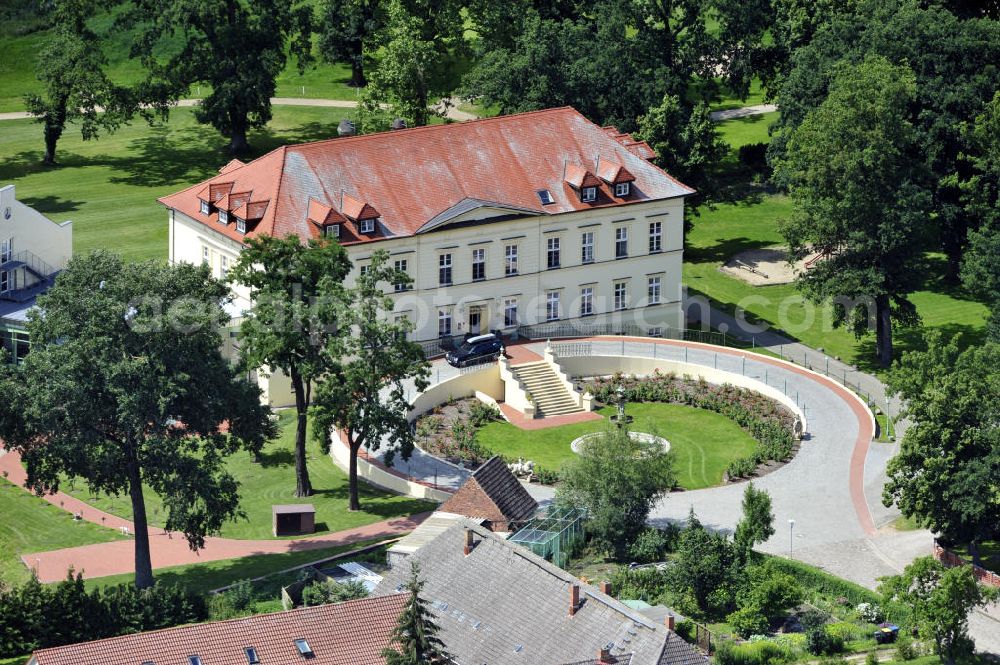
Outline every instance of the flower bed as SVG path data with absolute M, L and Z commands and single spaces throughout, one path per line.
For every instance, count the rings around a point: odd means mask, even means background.
M 656 371 L 649 377 L 638 377 L 619 373 L 609 377 L 599 377 L 591 380 L 585 387 L 599 401 L 610 405 L 618 400 L 618 388 L 623 387 L 626 401 L 637 402 L 658 402 L 679 404 L 714 411 L 731 419 L 759 443 L 759 447 L 749 456 L 733 460 L 727 467 L 726 475 L 731 479 L 751 477 L 762 465 L 787 461 L 794 453 L 796 442 L 794 434 L 796 417 L 778 402 L 753 391 L 728 384 L 716 385 L 701 379 L 696 380 L 674 374 Z

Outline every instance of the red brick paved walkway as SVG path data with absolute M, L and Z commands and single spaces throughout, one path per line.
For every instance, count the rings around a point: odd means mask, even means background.
M 148 528 L 153 568 L 214 561 L 254 555 L 296 552 L 343 545 L 370 539 L 390 537 L 410 532 L 430 514 L 424 513 L 409 517 L 392 519 L 325 535 L 292 540 L 242 540 L 213 537 L 207 538 L 205 548 L 196 552 L 191 550 L 181 534 L 166 535 L 159 527 Z M 130 539 L 24 555 L 20 558 L 28 567 L 36 570 L 41 582 L 53 582 L 64 578 L 70 567 L 89 578 L 134 572 L 134 541 Z M 117 529 L 125 526 L 134 532 L 134 525 L 129 521 L 99 510 L 67 494 L 60 492 L 41 498 L 70 512 L 82 515 L 84 520 Z M 0 472 L 7 472 L 7 480 L 23 488 L 27 475 L 17 453 L 10 452 L 0 456 Z

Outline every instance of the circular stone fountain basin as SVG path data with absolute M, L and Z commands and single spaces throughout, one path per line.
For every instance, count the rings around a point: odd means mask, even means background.
M 670 451 L 670 442 L 663 437 L 655 436 L 649 433 L 629 431 L 629 436 L 633 441 L 637 441 L 645 443 L 659 443 L 665 452 Z M 581 445 L 585 442 L 605 434 L 602 432 L 594 432 L 578 437 L 571 442 L 571 448 L 574 453 L 580 454 Z

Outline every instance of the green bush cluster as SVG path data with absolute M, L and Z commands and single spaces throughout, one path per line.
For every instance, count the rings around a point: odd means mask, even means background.
M 82 576 L 70 574 L 67 579 L 55 585 L 43 585 L 35 578 L 17 587 L 0 587 L 0 657 L 18 656 L 38 649 L 203 621 L 208 618 L 208 609 L 204 598 L 176 587 L 158 585 L 142 591 L 125 585 L 87 591 Z
M 771 641 L 756 641 L 738 645 L 728 641 L 721 641 L 718 646 L 715 656 L 716 665 L 771 665 L 788 662 L 795 659 L 795 651 L 787 646 Z
M 651 402 L 674 403 L 713 411 L 731 419 L 760 444 L 752 455 L 732 461 L 727 468 L 727 475 L 731 478 L 748 477 L 761 464 L 768 461 L 787 461 L 794 449 L 794 416 L 773 400 L 753 391 L 728 384 L 719 385 L 711 384 L 702 379 L 696 380 L 656 371 L 650 377 L 636 377 L 619 373 L 609 378 L 596 378 L 586 387 L 599 401 L 610 403 L 617 402 L 619 385 L 624 388 L 626 400 L 634 402 Z
M 673 524 L 669 524 L 665 529 L 649 527 L 643 530 L 629 547 L 628 552 L 631 560 L 640 563 L 651 563 L 663 561 L 668 553 L 676 549 L 680 533 L 680 528 Z
M 332 603 L 367 597 L 368 593 L 364 585 L 360 582 L 353 580 L 340 583 L 332 579 L 328 579 L 321 581 L 315 581 L 304 588 L 302 593 L 303 605 L 310 606 Z

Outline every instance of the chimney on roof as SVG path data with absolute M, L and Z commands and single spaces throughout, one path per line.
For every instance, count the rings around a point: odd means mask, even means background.
M 580 587 L 578 583 L 573 583 L 570 588 L 570 597 L 569 616 L 574 616 L 578 609 L 580 604 Z
M 392 121 L 390 126 L 391 130 L 398 130 L 407 128 L 407 121 L 402 118 L 397 118 Z
M 601 665 L 611 665 L 617 662 L 612 656 L 610 652 L 610 648 L 607 646 L 600 648 L 598 655 L 598 663 Z
M 600 582 L 599 587 L 601 592 L 607 595 L 612 595 L 612 586 L 610 582 L 606 580 Z
M 338 135 L 342 137 L 347 136 L 352 136 L 356 134 L 356 129 L 355 124 L 350 120 L 344 117 L 338 125 L 337 130 Z
M 471 553 L 473 549 L 475 544 L 474 539 L 474 532 L 470 529 L 465 529 L 465 543 L 463 551 L 464 555 L 467 556 Z
M 667 629 L 672 631 L 675 630 L 675 616 L 672 614 L 668 614 L 665 618 L 665 625 Z

